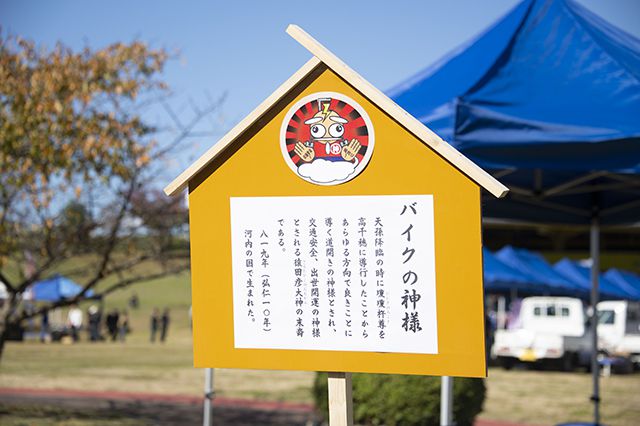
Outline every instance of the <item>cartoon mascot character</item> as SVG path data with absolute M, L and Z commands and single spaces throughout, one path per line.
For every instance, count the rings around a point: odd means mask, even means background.
M 319 111 L 311 118 L 304 122 L 310 126 L 310 140 L 305 142 L 297 142 L 294 149 L 300 158 L 306 163 L 310 163 L 317 159 L 322 159 L 328 161 L 342 161 L 353 162 L 361 146 L 360 142 L 355 138 L 350 141 L 343 138 L 345 130 L 344 125 L 349 122 L 336 112 L 329 109 L 331 100 L 330 98 L 322 98 L 318 100 Z

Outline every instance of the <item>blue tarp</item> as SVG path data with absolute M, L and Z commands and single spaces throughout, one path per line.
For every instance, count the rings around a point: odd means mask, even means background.
M 639 188 L 640 155 L 640 41 L 611 25 L 572 0 L 526 0 L 476 38 L 437 63 L 390 90 L 389 95 L 401 106 L 479 165 L 499 176 L 500 180 L 514 190 L 506 200 L 485 200 L 484 216 L 531 222 L 589 224 L 596 212 L 601 224 L 625 224 L 640 220 Z M 610 174 L 593 174 L 594 170 Z
M 493 293 L 507 293 L 512 290 L 516 290 L 520 293 L 526 293 L 537 294 L 543 291 L 544 285 L 535 285 L 535 280 L 519 271 L 509 266 L 494 256 L 487 248 L 483 248 L 484 287 L 486 292 Z
M 488 293 L 499 293 L 508 292 L 513 289 L 517 290 L 518 294 L 568 296 L 578 297 L 584 299 L 589 299 L 591 286 L 590 269 L 566 258 L 559 261 L 553 266 L 546 261 L 541 255 L 524 249 L 506 246 L 494 254 L 487 249 L 483 248 L 484 277 L 485 289 Z M 604 299 L 615 299 L 640 300 L 640 277 L 626 271 L 611 269 L 605 274 L 601 274 L 599 281 L 601 294 Z
M 81 292 L 82 287 L 73 281 L 61 275 L 56 275 L 51 278 L 34 283 L 30 288 L 31 298 L 36 301 L 48 301 L 53 302 L 74 297 Z M 94 293 L 90 289 L 86 294 L 87 297 L 92 297 Z
M 636 300 L 640 300 L 640 278 L 636 275 L 629 272 L 613 268 L 607 271 L 604 275 L 605 278 L 611 282 L 615 283 L 615 284 L 634 295 Z
M 583 298 L 587 297 L 588 291 L 579 284 L 574 282 L 559 274 L 543 257 L 538 254 L 530 252 L 524 249 L 517 249 L 510 246 L 506 246 L 494 254 L 498 259 L 539 283 L 544 283 L 545 288 L 539 292 L 540 294 L 573 296 Z
M 556 263 L 553 267 L 556 271 L 570 280 L 579 284 L 584 287 L 587 292 L 591 289 L 591 269 L 569 259 L 565 258 Z M 601 298 L 606 299 L 631 299 L 635 298 L 636 294 L 626 292 L 614 283 L 608 280 L 601 274 L 599 278 L 599 285 Z

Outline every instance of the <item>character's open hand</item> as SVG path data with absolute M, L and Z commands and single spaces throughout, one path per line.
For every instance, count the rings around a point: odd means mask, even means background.
M 348 144 L 344 146 L 341 152 L 341 156 L 342 156 L 344 160 L 349 161 L 353 160 L 353 159 L 361 148 L 361 146 L 360 142 L 356 139 L 352 139 Z
M 311 162 L 314 158 L 315 154 L 313 148 L 309 146 L 308 146 L 301 142 L 297 142 L 295 145 L 294 150 L 297 155 L 304 161 L 307 162 Z

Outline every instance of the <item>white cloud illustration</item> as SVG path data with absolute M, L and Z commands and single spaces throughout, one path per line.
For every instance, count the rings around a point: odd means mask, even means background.
M 353 163 L 345 161 L 330 161 L 322 159 L 316 159 L 310 163 L 305 163 L 299 166 L 298 171 L 299 175 L 305 178 L 312 180 L 313 182 L 326 184 L 327 183 L 344 181 L 354 172 L 358 164 L 357 158 Z

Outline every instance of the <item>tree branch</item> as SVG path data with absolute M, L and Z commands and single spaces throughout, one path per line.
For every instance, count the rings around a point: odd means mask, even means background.
M 123 220 L 130 204 L 131 198 L 136 189 L 137 183 L 135 174 L 130 181 L 130 185 L 125 196 L 122 201 L 118 214 L 115 220 L 108 239 L 106 247 L 102 255 L 102 261 L 93 279 L 83 286 L 83 289 L 79 295 L 81 298 L 90 289 L 104 277 L 105 271 L 111 259 L 111 257 L 118 241 L 117 237 Z
M 12 282 L 5 276 L 1 270 L 0 271 L 0 281 L 2 281 L 5 285 L 7 289 L 10 293 L 14 294 L 17 292 L 16 288 Z
M 133 284 L 152 280 L 162 278 L 166 276 L 173 275 L 184 271 L 189 269 L 189 264 L 185 264 L 178 267 L 174 267 L 158 273 L 145 275 L 141 275 L 126 279 L 118 283 L 113 285 L 105 290 L 101 293 L 96 296 L 98 297 L 103 297 L 117 290 L 128 286 Z
M 164 149 L 160 150 L 156 153 L 155 158 L 159 158 L 165 155 L 172 150 L 182 141 L 191 135 L 193 129 L 201 120 L 201 119 L 219 108 L 225 100 L 227 95 L 226 92 L 218 98 L 216 102 L 210 103 L 205 109 L 194 108 L 195 116 L 190 122 L 185 125 L 182 124 L 175 113 L 173 112 L 168 104 L 164 103 L 164 106 L 167 111 L 180 130 L 180 132 Z

